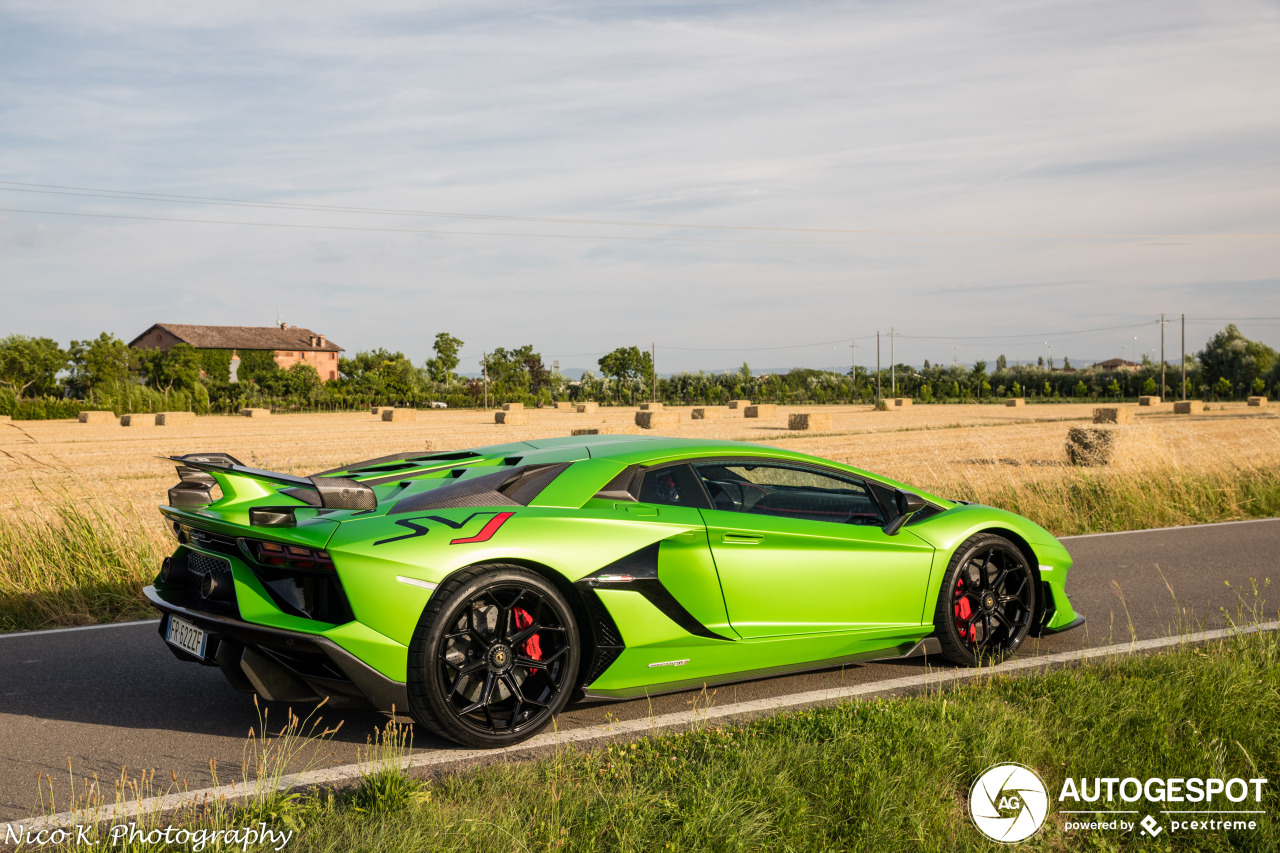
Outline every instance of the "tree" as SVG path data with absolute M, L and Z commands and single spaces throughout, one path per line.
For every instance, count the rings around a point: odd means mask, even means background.
M 1039 356 L 1037 360 L 1038 366 L 1042 368 L 1045 366 L 1045 361 L 1043 356 Z
M 463 341 L 445 332 L 437 333 L 434 345 L 435 358 L 428 359 L 427 364 L 428 372 L 432 381 L 448 384 L 452 379 L 453 373 L 459 363 L 459 350 L 464 345 Z
M 199 379 L 201 368 L 199 356 L 196 349 L 188 343 L 178 343 L 168 350 L 153 349 L 140 351 L 140 366 L 149 386 L 157 390 L 168 391 L 176 390 L 187 391 L 193 390 Z
M 1063 361 L 1063 370 L 1068 371 L 1072 369 L 1070 363 L 1069 358 L 1064 356 Z
M 1113 378 L 1107 389 L 1107 394 L 1118 399 L 1121 397 L 1121 389 L 1117 380 Z
M 1088 396 L 1088 389 L 1083 380 L 1079 380 L 1074 389 L 1074 396 L 1078 398 L 1083 398 Z
M 996 371 L 1003 371 L 1007 369 L 1007 360 L 1004 354 L 999 354 L 996 360 Z
M 653 368 L 652 355 L 647 351 L 642 351 L 637 347 L 620 347 L 600 358 L 598 362 L 602 373 L 615 379 L 617 383 L 618 397 L 623 386 L 628 386 L 629 399 L 634 399 L 631 386 L 634 380 L 642 380 L 648 378 Z
M 1215 394 L 1219 396 L 1230 396 L 1238 390 L 1242 391 L 1251 387 L 1255 379 L 1268 373 L 1277 359 L 1277 352 L 1265 344 L 1245 338 L 1234 324 L 1230 324 L 1214 335 L 1196 356 L 1201 368 L 1201 377 L 1204 382 L 1213 384 Z M 1226 380 L 1230 390 L 1222 392 L 1217 389 L 1221 379 Z
M 1016 380 L 1012 386 L 1011 390 L 1012 394 L 1015 398 L 1023 396 L 1023 390 L 1020 384 Z
M 1148 377 L 1143 384 L 1142 389 L 1142 394 L 1149 396 L 1155 395 L 1157 390 L 1155 379 L 1152 377 Z
M 67 381 L 68 390 L 75 396 L 89 399 L 93 398 L 95 390 L 123 386 L 129 379 L 131 362 L 135 360 L 133 351 L 119 339 L 104 331 L 95 339 L 82 341 L 72 340 L 68 352 L 70 367 L 70 375 Z
M 239 350 L 238 355 L 240 362 L 237 371 L 237 383 L 244 383 L 253 382 L 259 384 L 268 381 L 273 375 L 279 371 L 279 366 L 275 359 L 274 351 L 268 350 Z M 339 359 L 339 369 L 342 370 L 341 366 L 344 360 Z
M 36 338 L 14 334 L 0 340 L 0 384 L 9 385 L 19 398 L 29 391 L 33 395 L 51 394 L 57 387 L 56 375 L 68 365 L 68 355 L 51 338 Z

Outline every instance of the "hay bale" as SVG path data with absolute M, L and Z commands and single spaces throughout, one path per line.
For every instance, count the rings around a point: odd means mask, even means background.
M 1093 424 L 1125 424 L 1132 423 L 1133 419 L 1133 410 L 1129 408 L 1113 407 L 1101 407 L 1093 409 Z
M 417 420 L 418 413 L 416 409 L 404 408 L 392 408 L 384 410 L 381 417 L 383 422 L 413 422 Z
M 0 415 L 0 423 L 12 423 L 12 418 L 8 415 Z
M 394 407 L 374 406 L 371 409 L 371 414 L 378 418 L 382 417 L 385 412 L 392 411 Z
M 1160 405 L 1162 401 L 1160 396 L 1154 395 L 1145 395 L 1139 397 L 1139 406 L 1146 407 L 1156 406 Z
M 640 404 L 639 408 L 644 411 L 658 411 L 664 409 L 664 404 L 660 402 L 647 402 Z
M 732 400 L 728 402 L 728 408 L 731 410 L 741 410 L 751 405 L 751 400 Z
M 508 411 L 499 411 L 495 412 L 495 423 L 504 425 L 515 426 L 523 426 L 529 424 L 529 413 L 522 410 L 512 410 Z
M 149 413 L 147 414 L 127 414 L 120 417 L 120 425 L 127 427 L 152 426 L 156 425 L 157 421 L 157 415 Z
M 519 402 L 502 403 L 502 411 L 519 411 L 524 409 L 524 404 Z
M 771 418 L 776 417 L 776 404 L 758 404 L 749 406 L 744 409 L 744 417 L 749 418 Z
M 829 430 L 831 426 L 831 413 L 821 412 L 819 413 L 793 413 L 788 416 L 788 430 Z
M 1190 401 L 1175 401 L 1173 405 L 1173 410 L 1175 414 L 1191 414 L 1193 403 Z
M 1251 407 L 1258 407 L 1267 406 L 1268 398 L 1264 396 L 1250 396 L 1247 401 L 1247 405 Z
M 894 398 L 894 405 L 897 407 L 908 407 L 912 405 L 912 398 Z
M 116 415 L 112 412 L 108 411 L 82 411 L 78 413 L 78 422 L 86 424 L 114 424 L 118 423 Z
M 244 408 L 240 410 L 240 416 L 259 418 L 269 416 L 271 413 L 269 409 L 265 408 Z
M 554 404 L 556 410 L 561 411 L 576 412 L 576 408 L 577 404 L 571 401 L 559 401 Z
M 1008 398 L 1005 405 L 1008 407 L 1025 407 L 1025 398 Z
M 693 408 L 691 414 L 691 419 L 696 420 L 720 419 L 728 410 L 722 407 L 701 407 L 699 408 Z
M 166 426 L 189 425 L 194 424 L 196 415 L 192 412 L 186 411 L 180 411 L 176 412 L 166 412 L 158 413 L 155 417 L 155 425 Z
M 613 434 L 614 430 L 609 426 L 597 426 L 599 427 L 576 428 L 571 430 L 571 436 L 602 435 L 609 434 Z
M 1116 450 L 1121 431 L 1115 428 L 1083 427 L 1076 427 L 1069 430 L 1066 445 L 1067 456 L 1072 464 L 1083 466 L 1103 466 L 1109 464 Z
M 598 403 L 594 402 L 585 402 L 577 404 L 576 409 L 577 413 L 582 414 L 587 414 L 596 413 L 598 410 Z
M 640 411 L 635 414 L 635 422 L 638 427 L 645 429 L 663 429 L 678 428 L 681 421 L 680 413 L 664 411 Z

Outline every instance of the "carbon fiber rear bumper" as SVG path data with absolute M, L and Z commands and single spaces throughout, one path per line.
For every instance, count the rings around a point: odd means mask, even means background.
M 234 687 L 244 692 L 256 693 L 269 701 L 312 702 L 328 697 L 333 707 L 371 706 L 379 710 L 408 709 L 407 685 L 387 678 L 329 639 L 316 635 L 253 625 L 227 615 L 196 610 L 176 595 L 171 598 L 153 586 L 146 586 L 143 592 L 151 604 L 164 614 L 159 627 L 161 638 L 166 637 L 170 617 L 176 615 L 205 630 L 208 635 L 207 659 L 201 660 L 166 643 L 178 659 L 218 666 Z

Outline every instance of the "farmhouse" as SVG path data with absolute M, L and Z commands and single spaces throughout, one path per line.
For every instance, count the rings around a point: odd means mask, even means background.
M 1103 361 L 1097 362 L 1092 365 L 1093 368 L 1103 370 L 1127 370 L 1132 371 L 1141 367 L 1141 364 L 1121 358 L 1114 358 Z
M 239 353 L 246 351 L 273 351 L 275 360 L 282 370 L 300 362 L 307 363 L 316 369 L 321 379 L 325 381 L 338 379 L 338 354 L 344 350 L 321 334 L 284 323 L 268 327 L 212 326 L 164 323 L 153 325 L 128 344 L 134 348 L 167 350 L 180 343 L 185 343 L 197 349 L 232 350 L 232 381 L 239 363 Z

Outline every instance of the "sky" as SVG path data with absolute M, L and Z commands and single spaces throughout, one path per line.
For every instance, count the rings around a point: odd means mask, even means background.
M 0 332 L 83 340 L 106 330 L 128 341 L 156 322 L 267 326 L 279 320 L 321 332 L 351 352 L 382 346 L 423 362 L 438 331 L 463 339 L 461 372 L 475 371 L 482 351 L 528 344 L 564 368 L 589 366 L 614 346 L 656 346 L 658 371 L 874 364 L 877 330 L 887 365 L 890 330 L 897 362 L 1091 360 L 1159 353 L 1161 312 L 1168 317 L 1166 353 L 1176 360 L 1182 313 L 1192 353 L 1226 323 L 1280 348 L 1280 5 L 1258 2 L 775 2 L 284 2 L 155 3 L 6 0 L 0 4 Z

